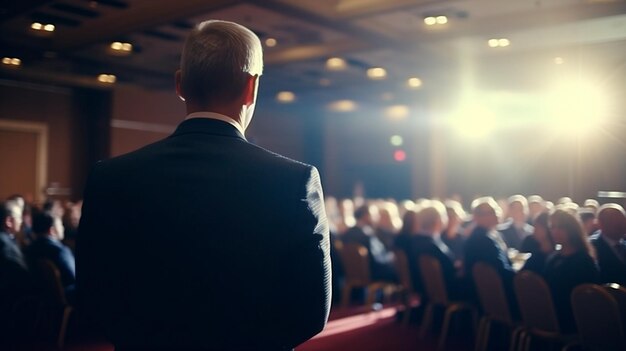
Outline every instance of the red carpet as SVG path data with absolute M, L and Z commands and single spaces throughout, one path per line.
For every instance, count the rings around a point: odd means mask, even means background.
M 396 307 L 387 307 L 377 311 L 372 311 L 363 307 L 355 307 L 348 309 L 334 309 L 331 313 L 330 319 L 324 331 L 298 347 L 298 351 L 326 350 L 324 351 L 343 350 L 379 351 L 377 350 L 402 351 L 406 350 L 416 351 L 423 350 L 428 351 L 437 349 L 431 337 L 425 340 L 418 339 L 419 327 L 413 324 L 404 325 L 396 320 Z M 112 346 L 105 342 L 86 342 L 74 341 L 70 339 L 64 350 L 71 351 L 113 351 Z M 21 346 L 18 350 L 32 350 L 51 351 L 57 349 L 52 345 L 38 345 Z M 471 345 L 453 345 L 447 350 L 472 350 Z

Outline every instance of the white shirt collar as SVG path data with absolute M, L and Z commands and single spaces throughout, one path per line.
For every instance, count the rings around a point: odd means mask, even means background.
M 239 122 L 232 118 L 228 116 L 214 112 L 204 111 L 198 111 L 200 112 L 195 112 L 187 115 L 185 120 L 195 118 L 203 118 L 214 119 L 222 121 L 230 124 L 236 128 L 243 136 L 245 136 L 245 132 L 243 128 Z

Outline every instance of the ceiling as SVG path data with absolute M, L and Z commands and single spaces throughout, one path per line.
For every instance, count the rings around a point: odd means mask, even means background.
M 0 7 L 0 56 L 21 59 L 20 67 L 1 66 L 0 78 L 110 89 L 110 85 L 98 82 L 96 78 L 101 73 L 115 74 L 118 83 L 139 85 L 155 89 L 171 89 L 185 35 L 194 24 L 207 19 L 231 20 L 246 25 L 263 39 L 276 38 L 277 46 L 265 48 L 266 71 L 262 80 L 264 94 L 273 97 L 278 91 L 287 90 L 318 99 L 416 100 L 424 96 L 457 94 L 457 88 L 471 85 L 489 89 L 518 90 L 538 89 L 546 84 L 546 78 L 563 73 L 588 75 L 591 79 L 617 82 L 621 91 L 626 80 L 626 0 L 258 0 L 254 1 L 202 0 L 40 0 L 36 1 L 5 1 Z M 109 47 L 114 40 L 133 44 L 132 54 L 123 56 L 114 54 Z M 331 57 L 343 57 L 348 64 L 345 70 L 333 71 L 326 68 L 326 60 Z M 384 67 L 388 73 L 385 79 L 373 81 L 364 74 L 371 67 Z M 47 34 L 30 29 L 33 22 L 55 25 L 55 31 Z M 446 16 L 447 24 L 428 26 L 423 20 L 429 16 Z M 511 43 L 508 47 L 490 48 L 487 40 L 505 38 Z M 418 89 L 408 89 L 406 83 L 408 77 L 419 77 L 424 84 Z M 560 64 L 555 64 L 555 57 L 561 57 Z

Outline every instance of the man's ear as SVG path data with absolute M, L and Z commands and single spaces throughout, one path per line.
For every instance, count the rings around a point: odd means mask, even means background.
M 183 101 L 185 101 L 185 97 L 183 95 L 181 85 L 182 75 L 181 70 L 177 70 L 175 73 L 175 88 L 177 96 Z
M 248 75 L 246 79 L 246 83 L 244 93 L 244 105 L 249 106 L 255 103 L 257 95 L 258 80 L 259 76 L 257 75 Z

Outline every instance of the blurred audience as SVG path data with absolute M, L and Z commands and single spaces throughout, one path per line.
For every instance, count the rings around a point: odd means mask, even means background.
M 569 297 L 575 286 L 586 283 L 600 283 L 600 274 L 594 258 L 594 251 L 591 246 L 576 215 L 562 209 L 557 209 L 550 217 L 550 230 L 555 242 L 560 247 L 548 259 L 544 272 L 544 276 L 551 289 L 561 328 L 563 332 L 572 332 L 576 330 Z
M 393 249 L 396 234 L 400 230 L 402 223 L 398 213 L 398 209 L 395 203 L 388 201 L 383 201 L 378 204 L 379 216 L 378 222 L 376 226 L 376 234 L 379 239 L 385 246 L 389 250 Z
M 409 269 L 413 286 L 413 290 L 419 293 L 423 293 L 423 288 L 421 282 L 420 274 L 417 265 L 417 256 L 412 247 L 412 238 L 420 233 L 421 228 L 420 213 L 421 209 L 417 206 L 413 206 L 412 209 L 406 211 L 403 217 L 403 224 L 399 234 L 395 237 L 394 247 L 396 250 L 400 250 L 404 252 L 407 258 L 409 265 Z
M 465 235 L 463 234 L 462 225 L 466 216 L 464 209 L 458 201 L 454 200 L 449 200 L 445 202 L 446 215 L 448 219 L 447 224 L 441 234 L 441 239 L 449 248 L 457 260 L 461 260 L 463 257 L 464 246 L 466 239 Z
M 27 260 L 31 268 L 37 267 L 41 260 L 47 260 L 53 263 L 60 273 L 61 282 L 66 292 L 66 297 L 73 296 L 75 280 L 75 262 L 74 257 L 70 249 L 61 243 L 64 235 L 64 228 L 61 219 L 48 212 L 38 212 L 33 217 L 33 230 L 35 239 L 24 251 Z
M 507 202 L 508 205 L 507 210 L 508 219 L 497 228 L 508 248 L 512 248 L 520 250 L 522 241 L 528 236 L 532 234 L 533 230 L 532 226 L 527 223 L 527 219 L 529 215 L 529 210 L 527 201 L 525 197 L 521 195 L 514 195 L 509 198 Z
M 366 204 L 361 206 L 354 211 L 354 217 L 357 223 L 342 235 L 342 239 L 344 243 L 356 243 L 361 245 L 368 249 L 369 260 L 370 264 L 370 272 L 372 280 L 377 280 L 395 282 L 397 278 L 393 264 L 393 253 L 388 251 L 376 235 L 374 228 L 378 218 L 377 208 L 373 205 Z
M 596 212 L 587 208 L 583 208 L 585 209 L 579 210 L 579 217 L 585 233 L 590 236 L 598 230 L 598 227 L 596 217 Z
M 547 210 L 546 206 L 546 202 L 541 196 L 537 195 L 532 195 L 527 198 L 528 203 L 528 207 L 529 213 L 528 217 L 527 222 L 532 225 L 534 219 L 538 216 L 543 212 Z
M 415 256 L 416 261 L 422 255 L 428 255 L 432 256 L 438 260 L 440 264 L 446 285 L 449 298 L 456 299 L 460 297 L 461 290 L 457 279 L 457 275 L 455 265 L 455 256 L 448 247 L 441 239 L 441 233 L 446 226 L 448 219 L 445 206 L 439 201 L 433 200 L 428 203 L 420 212 L 420 216 L 421 230 L 411 237 L 411 249 Z M 421 274 L 419 274 L 421 281 Z
M 597 253 L 598 264 L 603 282 L 608 283 L 616 283 L 626 285 L 626 214 L 623 208 L 619 204 L 610 203 L 600 207 L 598 213 L 599 232 L 593 235 L 590 239 Z
M 495 230 L 499 222 L 499 217 L 501 213 L 501 209 L 495 200 L 491 197 L 482 197 L 475 200 L 472 204 L 473 219 L 475 226 L 465 244 L 464 262 L 465 276 L 472 282 L 472 271 L 475 264 L 481 262 L 493 267 L 500 276 L 510 307 L 511 312 L 515 317 L 517 314 L 517 308 L 513 285 L 513 278 L 515 273 L 508 255 L 508 249 L 499 232 Z
M 522 269 L 529 270 L 542 275 L 544 271 L 547 259 L 555 250 L 555 243 L 549 228 L 549 215 L 547 212 L 543 212 L 536 217 L 533 223 L 534 230 L 532 235 L 525 238 L 524 242 L 522 244 L 523 251 L 531 253 L 531 257 L 526 261 Z
M 0 349 L 5 342 L 10 343 L 12 338 L 11 332 L 12 320 L 15 318 L 14 313 L 14 305 L 17 300 L 29 293 L 31 285 L 27 267 L 24 258 L 20 249 L 15 241 L 15 235 L 20 231 L 22 212 L 22 208 L 16 201 L 9 201 L 5 203 L 0 203 L 0 329 L 3 336 L 0 340 Z M 8 335 L 3 335 L 6 330 Z

